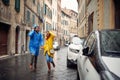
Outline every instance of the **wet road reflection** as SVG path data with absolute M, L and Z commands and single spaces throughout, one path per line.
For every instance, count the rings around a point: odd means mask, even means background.
M 69 68 L 66 67 L 66 60 L 67 52 L 67 48 L 62 48 L 58 51 L 56 51 L 54 60 L 56 65 L 55 69 L 51 64 L 52 68 L 52 69 L 50 73 L 48 73 L 47 65 L 46 62 L 45 58 L 42 53 L 41 51 L 41 53 L 38 60 L 37 71 L 35 72 L 31 72 L 29 68 L 30 59 L 30 55 L 27 54 L 25 55 L 20 56 L 7 59 L 3 60 L 0 60 L 0 80 L 77 80 L 76 69 L 75 67 Z

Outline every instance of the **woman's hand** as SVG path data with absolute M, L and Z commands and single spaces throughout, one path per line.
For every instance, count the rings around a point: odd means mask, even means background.
M 41 49 L 44 49 L 44 46 L 41 46 Z

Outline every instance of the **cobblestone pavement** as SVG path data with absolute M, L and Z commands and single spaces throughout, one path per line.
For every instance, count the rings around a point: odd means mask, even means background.
M 0 80 L 77 80 L 77 78 L 76 73 L 77 73 L 75 68 L 67 68 L 66 65 L 66 60 L 67 48 L 65 47 L 66 48 L 61 48 L 60 50 L 55 53 L 54 61 L 55 61 L 56 66 L 54 69 L 52 66 L 52 69 L 50 73 L 48 73 L 47 65 L 46 62 L 45 58 L 42 53 L 42 51 L 38 58 L 38 62 L 37 67 L 38 65 L 36 72 L 31 72 L 29 68 L 30 59 L 30 55 L 28 54 L 23 55 L 19 56 L 6 59 L 2 60 L 0 60 Z

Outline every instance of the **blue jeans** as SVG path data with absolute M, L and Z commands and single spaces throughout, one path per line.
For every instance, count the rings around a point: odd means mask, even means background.
M 46 58 L 47 62 L 53 62 L 53 58 L 49 56 L 48 55 L 46 52 Z

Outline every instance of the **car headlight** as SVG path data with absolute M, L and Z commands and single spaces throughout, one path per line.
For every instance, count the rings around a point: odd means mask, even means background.
M 75 49 L 69 48 L 70 51 L 75 53 L 79 53 L 79 50 Z

